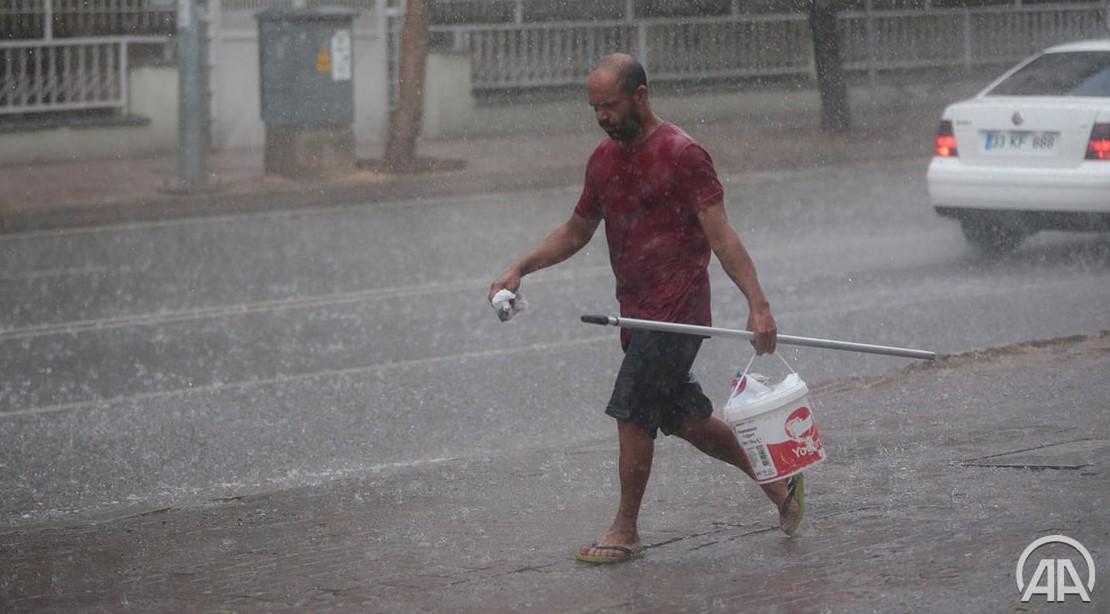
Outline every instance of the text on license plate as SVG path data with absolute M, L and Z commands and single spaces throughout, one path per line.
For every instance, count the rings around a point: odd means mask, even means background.
M 1013 131 L 983 131 L 984 152 L 1016 152 L 1036 154 L 1049 154 L 1054 153 L 1059 139 L 1059 132 Z

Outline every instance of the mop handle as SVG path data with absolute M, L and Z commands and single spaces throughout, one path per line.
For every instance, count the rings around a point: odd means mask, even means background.
M 711 337 L 737 337 L 750 340 L 755 336 L 751 331 L 647 320 L 599 315 L 582 315 L 581 320 L 585 323 L 616 326 L 625 328 L 677 333 Z M 778 334 L 777 342 L 782 344 L 859 352 L 928 360 L 936 360 L 936 354 L 931 351 L 875 345 L 834 340 Z

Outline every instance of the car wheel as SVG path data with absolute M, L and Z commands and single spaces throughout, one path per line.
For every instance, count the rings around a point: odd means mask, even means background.
M 977 249 L 988 254 L 1004 254 L 1014 251 L 1030 233 L 1026 230 L 1014 225 L 1001 222 L 997 220 L 967 219 L 961 219 L 962 231 L 967 241 Z

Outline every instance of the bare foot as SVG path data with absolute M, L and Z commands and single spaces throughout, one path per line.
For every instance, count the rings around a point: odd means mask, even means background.
M 805 515 L 805 483 L 804 474 L 797 474 L 785 482 L 787 492 L 786 496 L 778 505 L 781 530 L 789 536 L 795 535 L 800 527 Z
M 799 516 L 802 510 L 796 500 L 791 500 L 789 503 L 779 510 L 780 522 L 780 528 L 788 535 L 792 533 L 791 528 L 796 526 L 799 522 Z

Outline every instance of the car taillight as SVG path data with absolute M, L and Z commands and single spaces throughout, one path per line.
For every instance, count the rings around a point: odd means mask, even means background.
M 941 157 L 958 157 L 958 151 L 951 120 L 942 120 L 938 126 L 935 144 L 935 155 Z
M 1095 160 L 1103 160 L 1110 161 L 1110 124 L 1104 123 L 1094 125 L 1087 148 L 1086 159 Z

